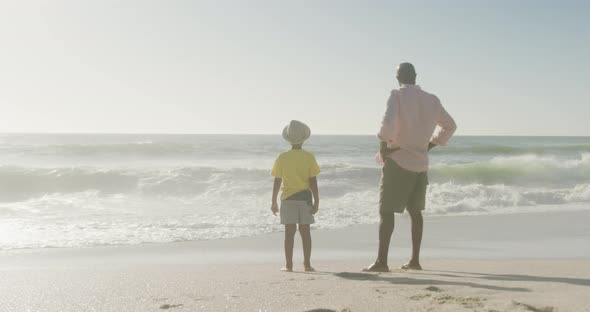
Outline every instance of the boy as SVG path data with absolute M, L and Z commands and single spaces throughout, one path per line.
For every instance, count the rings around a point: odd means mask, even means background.
M 318 211 L 319 203 L 319 196 L 316 176 L 320 173 L 320 169 L 313 154 L 302 149 L 303 142 L 310 137 L 310 128 L 306 125 L 293 119 L 289 125 L 285 127 L 282 134 L 284 139 L 293 146 L 290 150 L 279 155 L 274 164 L 272 174 L 275 178 L 274 180 L 271 210 L 275 216 L 279 210 L 277 200 L 279 189 L 283 184 L 281 199 L 280 215 L 281 223 L 285 225 L 285 232 L 284 249 L 286 261 L 286 265 L 283 271 L 292 272 L 293 266 L 293 252 L 294 238 L 298 225 L 302 241 L 304 257 L 304 272 L 314 271 L 310 261 L 312 243 L 310 229 L 310 224 L 315 223 L 314 216 Z

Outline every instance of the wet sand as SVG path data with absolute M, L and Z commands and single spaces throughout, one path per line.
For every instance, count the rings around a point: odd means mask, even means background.
M 251 238 L 211 241 L 68 249 L 13 250 L 0 252 L 0 311 L 488 311 L 590 311 L 590 301 L 587 294 L 590 289 L 590 249 L 585 246 L 590 239 L 589 211 L 466 217 L 427 217 L 422 264 L 425 271 L 394 271 L 380 274 L 361 273 L 360 269 L 373 261 L 376 245 L 376 225 L 358 226 L 329 231 L 314 231 L 314 262 L 317 272 L 302 273 L 300 243 L 296 242 L 295 273 L 279 272 L 282 262 L 281 233 Z M 409 253 L 409 230 L 407 217 L 398 218 L 389 264 L 393 269 L 404 263 Z

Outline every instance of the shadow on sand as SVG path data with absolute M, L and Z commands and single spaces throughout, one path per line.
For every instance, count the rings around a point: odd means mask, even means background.
M 387 276 L 378 275 L 370 273 L 363 273 L 341 272 L 339 273 L 334 273 L 334 276 L 350 280 L 371 281 L 378 281 L 387 282 L 392 284 L 405 285 L 426 285 L 431 286 L 435 285 L 439 286 L 443 285 L 452 286 L 461 286 L 486 289 L 502 291 L 525 292 L 531 291 L 527 288 L 517 287 L 505 287 L 467 282 L 458 282 L 441 280 L 425 279 L 417 279 L 405 277 Z M 458 274 L 456 277 L 460 277 Z
M 431 273 L 426 273 L 431 271 L 423 271 L 424 273 L 415 273 L 422 275 L 432 275 L 445 277 L 462 278 L 466 277 L 497 281 L 514 281 L 539 282 L 562 283 L 581 286 L 590 286 L 590 279 L 559 277 L 532 276 L 530 275 L 506 274 L 493 274 L 472 272 L 450 271 L 434 271 Z

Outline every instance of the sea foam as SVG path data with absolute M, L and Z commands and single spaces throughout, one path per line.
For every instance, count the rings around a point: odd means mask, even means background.
M 73 247 L 118 244 L 130 244 L 228 238 L 275 232 L 282 229 L 277 218 L 270 212 L 272 179 L 270 169 L 277 154 L 288 148 L 279 136 L 223 136 L 103 135 L 2 135 L 0 141 L 0 249 L 55 247 Z M 590 138 L 502 138 L 458 137 L 453 139 L 448 147 L 438 147 L 432 152 L 426 215 L 447 215 L 521 213 L 551 210 L 589 209 L 590 197 Z M 322 201 L 315 228 L 328 229 L 378 222 L 378 203 L 381 169 L 372 159 L 378 144 L 373 136 L 314 136 L 304 147 L 314 153 L 322 168 L 319 180 Z

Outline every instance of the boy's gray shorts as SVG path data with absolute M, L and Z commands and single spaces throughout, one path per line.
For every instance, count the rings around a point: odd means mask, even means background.
M 311 224 L 315 223 L 315 219 L 312 213 L 313 208 L 307 201 L 297 200 L 281 200 L 280 214 L 281 224 Z

